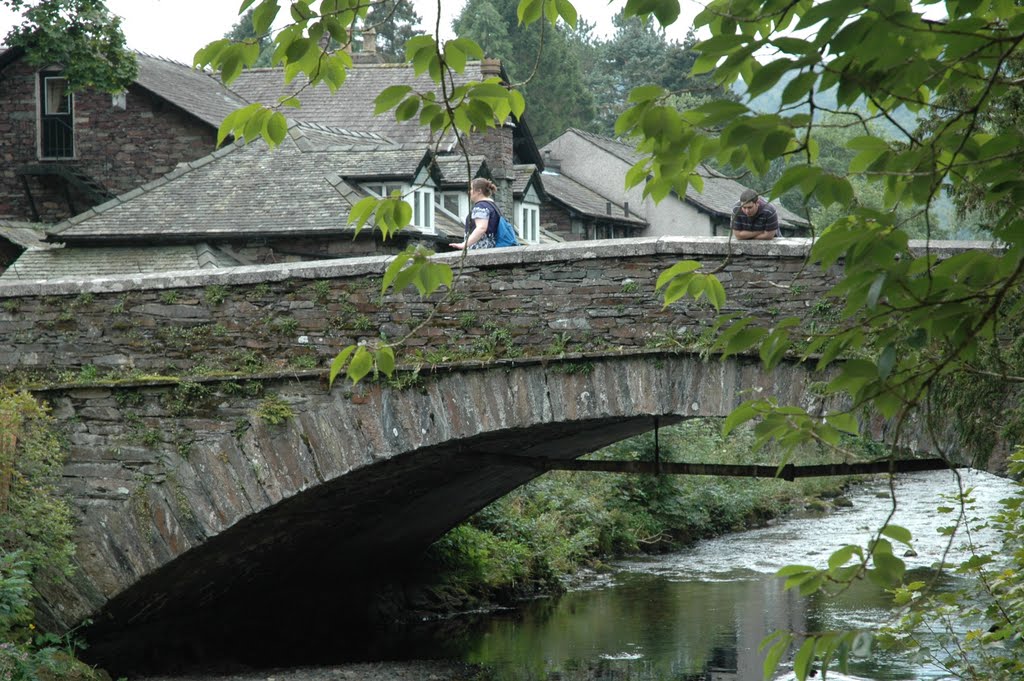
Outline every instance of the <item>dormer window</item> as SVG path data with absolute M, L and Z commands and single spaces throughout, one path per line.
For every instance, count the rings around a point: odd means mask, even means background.
M 67 87 L 67 80 L 58 72 L 40 72 L 40 156 L 44 159 L 62 159 L 74 157 L 74 126 L 73 95 Z
M 415 186 L 407 184 L 390 182 L 373 182 L 362 184 L 363 188 L 379 198 L 389 198 L 396 190 L 413 210 L 413 217 L 411 225 L 424 232 L 434 233 L 434 187 L 430 184 L 424 183 L 418 177 Z
M 524 243 L 536 244 L 540 243 L 540 202 L 537 194 L 533 187 L 529 187 L 522 199 L 514 202 L 514 206 L 518 236 Z
M 448 191 L 435 193 L 435 207 L 446 213 L 457 221 L 462 221 L 469 212 L 469 200 L 465 190 L 459 191 Z

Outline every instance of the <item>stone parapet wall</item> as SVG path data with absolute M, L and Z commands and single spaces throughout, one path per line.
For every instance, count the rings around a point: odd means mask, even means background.
M 421 300 L 413 289 L 380 300 L 380 283 L 390 258 L 375 257 L 77 281 L 0 285 L 0 369 L 5 375 L 29 373 L 47 383 L 84 378 L 126 378 L 135 375 L 200 376 L 239 372 L 324 368 L 340 348 L 350 344 L 402 338 L 428 316 L 433 303 Z M 696 341 L 715 313 L 705 301 L 681 300 L 664 309 L 654 287 L 659 275 L 679 260 L 696 259 L 723 282 L 729 299 L 723 311 L 755 315 L 766 326 L 782 316 L 799 315 L 812 325 L 827 323 L 838 307 L 824 297 L 836 274 L 806 263 L 808 244 L 802 239 L 737 243 L 722 237 L 598 241 L 471 253 L 463 263 L 457 253 L 438 256 L 456 269 L 455 291 L 430 322 L 413 333 L 400 355 L 400 362 L 433 364 L 445 361 L 673 347 Z

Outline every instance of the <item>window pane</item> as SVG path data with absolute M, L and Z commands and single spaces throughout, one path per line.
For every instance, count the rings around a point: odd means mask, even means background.
M 44 113 L 52 115 L 55 114 L 66 114 L 70 113 L 70 94 L 66 89 L 67 80 L 60 77 L 47 77 L 45 81 Z

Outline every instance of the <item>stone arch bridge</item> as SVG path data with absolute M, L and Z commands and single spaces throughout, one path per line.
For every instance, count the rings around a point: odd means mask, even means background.
M 47 625 L 66 630 L 90 618 L 94 658 L 119 670 L 131 656 L 175 638 L 197 647 L 228 630 L 236 641 L 252 641 L 257 632 L 316 610 L 344 613 L 352 598 L 326 588 L 410 559 L 457 522 L 539 474 L 524 458 L 571 459 L 662 423 L 693 417 L 722 416 L 753 394 L 824 410 L 804 366 L 789 363 L 766 375 L 755 360 L 709 361 L 680 347 L 697 338 L 712 313 L 702 305 L 681 302 L 663 309 L 653 291 L 658 273 L 683 257 L 718 267 L 733 309 L 758 316 L 768 325 L 777 315 L 802 314 L 809 324 L 827 323 L 832 308 L 824 295 L 835 273 L 805 266 L 807 244 L 795 240 L 732 244 L 715 238 L 594 242 L 472 254 L 457 274 L 456 291 L 411 338 L 397 378 L 326 389 L 324 368 L 341 344 L 402 336 L 430 314 L 429 303 L 404 293 L 378 300 L 379 278 L 388 261 L 371 258 L 70 282 L 21 283 L 0 287 L 0 364 L 5 384 L 28 386 L 49 403 L 71 446 L 64 481 L 77 515 L 77 573 L 68 583 L 45 592 L 42 607 Z

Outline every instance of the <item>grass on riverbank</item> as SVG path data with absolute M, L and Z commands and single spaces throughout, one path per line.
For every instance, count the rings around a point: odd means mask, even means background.
M 644 552 L 655 553 L 677 549 L 696 540 L 756 526 L 815 500 L 835 498 L 849 483 L 851 478 L 806 478 L 795 481 L 697 476 L 657 476 L 555 471 L 549 472 L 498 500 L 444 536 L 430 548 L 417 577 L 413 607 L 440 611 L 478 606 L 485 603 L 507 603 L 523 596 L 560 591 L 562 578 L 584 567 L 599 567 L 603 560 Z M 694 420 L 660 430 L 658 447 L 663 461 L 718 463 L 775 463 L 779 460 L 769 451 L 753 452 L 753 435 L 747 430 L 723 439 L 718 420 Z M 654 461 L 655 441 L 653 432 L 622 441 L 593 454 L 589 458 Z M 807 449 L 796 456 L 794 463 L 829 462 L 834 455 Z

